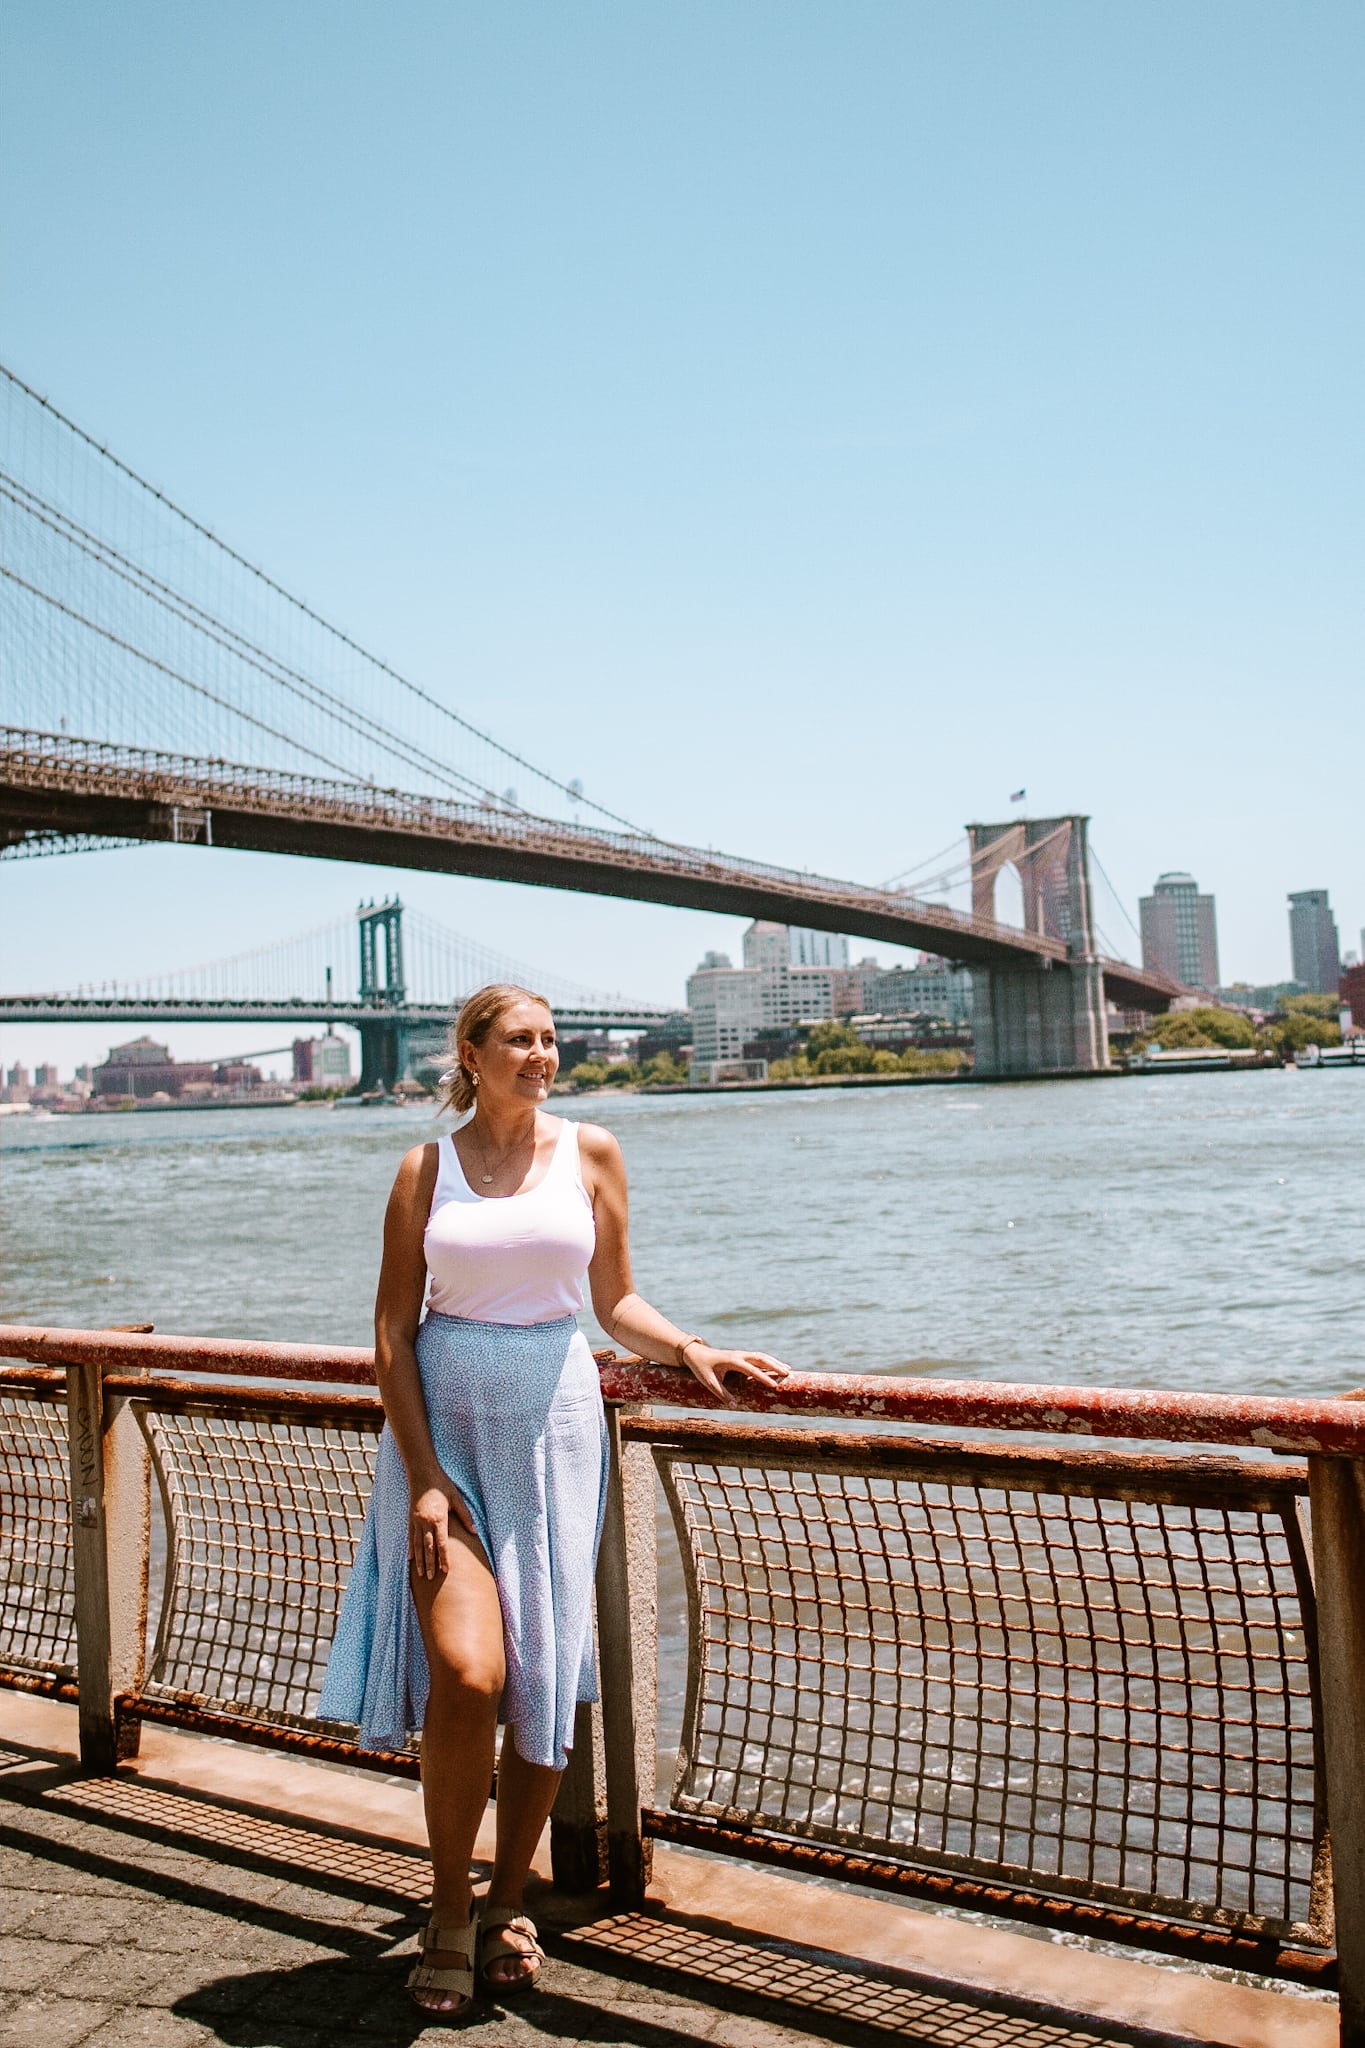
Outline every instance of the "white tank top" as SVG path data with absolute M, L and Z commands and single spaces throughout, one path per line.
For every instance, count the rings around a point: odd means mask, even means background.
M 430 1281 L 427 1307 L 432 1312 L 493 1323 L 530 1324 L 552 1321 L 577 1312 L 583 1305 L 582 1281 L 596 1245 L 592 1207 L 582 1180 L 577 1124 L 563 1118 L 547 1173 L 533 1188 L 507 1197 L 482 1197 L 468 1184 L 450 1133 L 438 1140 L 438 1170 L 423 1245 Z

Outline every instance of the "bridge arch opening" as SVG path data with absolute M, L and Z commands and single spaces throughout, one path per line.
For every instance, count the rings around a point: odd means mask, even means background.
M 993 916 L 997 922 L 1021 930 L 1025 928 L 1025 901 L 1023 881 L 1018 866 L 1011 860 L 1003 864 L 994 878 Z

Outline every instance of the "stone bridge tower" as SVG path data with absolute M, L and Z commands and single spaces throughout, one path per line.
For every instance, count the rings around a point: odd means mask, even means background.
M 1045 957 L 1033 965 L 973 967 L 973 1018 L 977 1073 L 986 1077 L 1102 1070 L 1109 1066 L 1105 990 L 1093 924 L 1086 816 L 967 825 L 972 867 L 972 911 L 976 918 L 995 919 L 996 878 L 1007 865 L 1014 865 L 1022 885 L 1025 930 L 1066 943 L 1068 954 L 1065 964 Z

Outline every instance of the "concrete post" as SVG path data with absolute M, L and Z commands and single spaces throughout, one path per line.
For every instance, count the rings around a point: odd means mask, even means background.
M 637 1907 L 643 1900 L 651 1873 L 652 1843 L 644 1838 L 641 1811 L 654 1803 L 657 1771 L 657 1581 L 655 1476 L 648 1446 L 621 1443 L 619 1417 L 639 1409 L 609 1405 L 610 1467 L 609 1488 L 596 1583 L 606 1792 L 609 1883 L 614 1902 Z
M 150 1460 L 145 1440 L 126 1397 L 105 1398 L 100 1367 L 88 1363 L 66 1369 L 81 1762 L 92 1773 L 109 1773 L 121 1758 L 136 1754 L 140 1726 L 134 1720 L 120 1729 L 114 1704 L 120 1693 L 140 1688 L 145 1650 L 150 1532 Z
M 607 1812 L 602 1714 L 590 1704 L 580 1703 L 576 1716 L 574 1741 L 551 1815 L 550 1840 L 552 1878 L 556 1887 L 569 1893 L 596 1890 L 608 1876 Z
M 1365 1774 L 1360 1767 L 1365 1751 L 1365 1474 L 1359 1461 L 1315 1455 L 1308 1460 L 1309 1469 L 1327 1815 L 1331 1849 L 1340 2008 L 1340 2040 L 1344 2048 L 1365 2048 Z

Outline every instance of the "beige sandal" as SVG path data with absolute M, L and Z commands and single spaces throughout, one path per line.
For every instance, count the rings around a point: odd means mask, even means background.
M 473 2007 L 479 1933 L 479 1912 L 476 1904 L 467 1926 L 439 1926 L 434 1915 L 422 1932 L 420 1950 L 406 1981 L 406 1987 L 421 2011 L 436 2021 L 456 2021 L 466 2018 Z M 436 1966 L 427 1960 L 428 1956 L 442 1950 L 461 1952 L 468 1958 L 463 1966 Z M 456 1997 L 457 2003 L 449 2009 L 429 2005 L 419 1996 L 423 1992 Z
M 525 1913 L 485 1906 L 481 1917 L 482 1947 L 480 1962 L 480 1981 L 485 1990 L 496 1996 L 520 1993 L 534 1987 L 546 1960 L 545 1953 L 538 1942 L 536 1925 Z M 512 1959 L 528 1966 L 516 1975 L 492 1977 L 488 1976 L 488 1965 L 506 1959 Z M 519 1934 L 529 1941 L 529 1947 L 521 1947 L 506 1938 L 506 1931 Z

